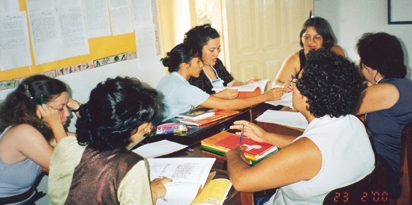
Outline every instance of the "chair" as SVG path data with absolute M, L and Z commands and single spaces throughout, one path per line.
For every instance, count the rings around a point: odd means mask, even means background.
M 375 169 L 367 176 L 361 180 L 353 184 L 340 188 L 334 190 L 328 193 L 323 201 L 323 205 L 337 205 L 368 204 L 372 205 L 376 204 L 383 205 L 389 204 L 388 192 L 389 190 L 389 167 L 385 166 L 383 162 L 377 161 L 375 165 Z
M 412 159 L 412 122 L 409 122 L 404 128 L 402 134 L 401 144 L 402 146 L 401 154 L 400 175 L 400 184 L 402 184 L 402 191 L 401 195 L 397 200 L 397 205 L 408 205 L 412 204 L 412 178 L 410 174 L 412 170 L 412 163 L 410 162 Z
M 412 160 L 412 121 L 403 128 L 401 139 L 400 174 L 400 183 L 402 186 L 402 192 L 400 197 L 395 200 L 391 200 L 388 198 L 389 182 L 389 168 L 379 161 L 376 162 L 375 170 L 363 179 L 353 184 L 331 191 L 325 198 L 322 205 L 361 204 L 382 204 L 411 205 L 412 203 L 411 196 L 412 198 L 412 178 L 410 175 L 412 168 L 412 163 L 409 162 Z

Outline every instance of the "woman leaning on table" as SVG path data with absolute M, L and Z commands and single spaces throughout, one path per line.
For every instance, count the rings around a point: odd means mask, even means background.
M 184 39 L 184 43 L 192 45 L 196 48 L 203 63 L 202 70 L 198 77 L 189 78 L 189 83 L 200 88 L 209 94 L 215 94 L 212 88 L 216 87 L 233 86 L 237 86 L 245 84 L 245 82 L 241 82 L 233 78 L 233 77 L 228 71 L 221 60 L 218 58 L 220 51 L 221 47 L 220 42 L 220 36 L 218 32 L 208 24 L 203 24 L 195 27 L 189 30 L 185 35 Z M 230 89 L 231 93 L 215 93 L 218 97 L 222 97 L 230 99 L 237 96 L 237 92 L 235 90 L 231 90 Z M 252 83 L 258 80 L 254 78 L 247 81 L 246 83 Z
M 404 59 L 402 47 L 397 37 L 384 33 L 365 33 L 357 43 L 357 50 L 360 57 L 359 67 L 360 71 L 370 86 L 365 89 L 362 93 L 359 105 L 355 112 L 358 115 L 366 114 L 365 119 L 366 125 L 371 132 L 371 140 L 375 151 L 378 157 L 388 164 L 390 168 L 390 183 L 389 196 L 394 199 L 399 197 L 401 193 L 401 187 L 399 183 L 399 173 L 401 146 L 401 136 L 402 130 L 407 123 L 412 121 L 412 82 L 406 76 L 406 67 L 404 63 Z
M 335 44 L 335 40 L 333 35 L 332 30 L 328 22 L 324 18 L 318 17 L 311 17 L 305 21 L 303 25 L 299 35 L 300 43 L 302 49 L 297 52 L 292 54 L 286 58 L 277 74 L 273 83 L 272 87 L 281 87 L 285 85 L 289 80 L 291 75 L 294 76 L 302 69 L 306 61 L 306 57 L 307 53 L 311 50 L 315 50 L 321 48 L 328 49 L 340 55 L 345 56 L 343 49 L 339 46 Z
M 324 49 L 309 51 L 307 61 L 303 70 L 291 83 L 293 98 L 293 107 L 305 116 L 309 124 L 301 136 L 289 136 L 268 132 L 249 121 L 236 121 L 231 129 L 244 129 L 243 135 L 257 141 L 270 143 L 279 147 L 279 151 L 251 167 L 243 155 L 244 147 L 239 146 L 226 154 L 228 173 L 235 189 L 239 191 L 253 192 L 277 188 L 276 193 L 268 199 L 266 205 L 277 204 L 300 204 L 305 205 L 322 204 L 324 198 L 331 190 L 351 184 L 363 178 L 373 170 L 375 161 L 373 151 L 363 123 L 355 116 L 351 114 L 356 107 L 362 90 L 362 80 L 355 65 L 343 57 Z
M 36 199 L 34 185 L 43 169 L 49 169 L 50 161 L 55 143 L 67 135 L 63 126 L 66 122 L 69 112 L 67 108 L 78 108 L 80 105 L 68 97 L 66 84 L 58 80 L 42 75 L 33 75 L 23 80 L 14 91 L 7 95 L 6 99 L 0 104 L 0 131 L 1 129 L 0 142 L 0 204 L 24 204 L 33 203 Z M 43 105 L 40 104 L 43 99 Z
M 91 92 L 89 101 L 80 107 L 79 113 L 80 117 L 76 123 L 76 136 L 65 137 L 57 143 L 50 165 L 48 193 L 51 204 L 149 204 L 155 204 L 156 200 L 166 194 L 164 183 L 172 181 L 167 178 L 157 178 L 150 182 L 148 171 L 148 164 L 144 158 L 128 150 L 138 143 L 151 129 L 151 121 L 157 116 L 160 106 L 156 99 L 157 93 L 154 89 L 136 79 L 117 77 L 98 84 Z
M 280 88 L 268 90 L 263 94 L 249 98 L 233 99 L 226 99 L 210 95 L 204 91 L 188 82 L 188 78 L 198 78 L 201 72 L 203 64 L 200 58 L 198 51 L 190 45 L 185 43 L 183 43 L 176 46 L 163 58 L 161 60 L 164 66 L 168 67 L 169 74 L 163 77 L 158 84 L 156 88 L 160 93 L 159 97 L 164 106 L 162 121 L 170 119 L 181 113 L 186 112 L 194 108 L 204 107 L 204 108 L 227 109 L 243 109 L 267 101 L 280 99 L 284 91 L 284 90 Z

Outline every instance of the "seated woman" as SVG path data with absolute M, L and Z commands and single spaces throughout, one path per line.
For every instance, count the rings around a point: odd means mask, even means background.
M 49 169 L 49 165 L 51 158 L 54 144 L 67 135 L 63 127 L 69 114 L 67 107 L 70 101 L 72 109 L 80 106 L 69 99 L 66 84 L 58 80 L 42 75 L 33 75 L 23 80 L 14 91 L 12 91 L 0 105 L 0 128 L 1 132 L 0 139 L 0 204 L 28 204 L 34 201 L 34 196 L 36 192 L 33 187 L 43 169 Z
M 235 80 L 232 76 L 226 69 L 222 62 L 218 57 L 220 50 L 220 36 L 218 32 L 208 24 L 204 24 L 195 27 L 189 30 L 185 35 L 184 39 L 184 43 L 192 45 L 196 48 L 203 63 L 202 69 L 198 78 L 189 78 L 189 83 L 200 88 L 210 95 L 216 93 L 211 89 L 215 87 L 233 86 L 237 86 L 241 85 L 245 83 Z M 236 97 L 236 93 L 225 95 L 225 93 L 217 93 L 218 98 L 219 97 L 229 98 L 227 99 L 234 98 L 232 96 Z M 251 83 L 257 80 L 253 78 L 247 81 L 246 83 Z
M 274 154 L 264 159 L 256 165 L 251 167 L 243 154 L 244 147 L 239 146 L 226 153 L 228 173 L 235 189 L 244 192 L 253 192 L 270 189 L 277 188 L 276 192 L 265 205 L 278 204 L 322 204 L 324 198 L 331 190 L 351 184 L 363 178 L 373 171 L 375 162 L 374 154 L 364 125 L 357 117 L 351 114 L 356 107 L 362 90 L 362 79 L 355 65 L 344 58 L 328 50 L 320 49 L 309 52 L 307 61 L 303 70 L 291 83 L 293 99 L 293 107 L 305 117 L 309 124 L 300 137 L 290 136 L 267 132 L 253 123 L 246 121 L 235 121 L 231 129 L 244 129 L 243 135 L 257 141 L 266 142 L 277 146 L 281 149 Z
M 202 107 L 206 108 L 227 109 L 241 109 L 267 101 L 280 99 L 284 91 L 283 89 L 272 89 L 260 95 L 254 97 L 237 99 L 226 99 L 210 95 L 204 91 L 197 87 L 189 84 L 188 79 L 192 77 L 197 78 L 201 72 L 203 64 L 199 57 L 197 50 L 190 45 L 182 43 L 176 46 L 169 52 L 168 52 L 166 57 L 161 59 L 164 66 L 168 67 L 169 74 L 163 77 L 158 84 L 156 89 L 158 90 L 161 95 L 159 96 L 164 105 L 163 121 L 172 118 L 181 113 L 186 112 L 194 108 Z
M 76 137 L 67 137 L 57 143 L 50 166 L 48 193 L 51 204 L 99 204 L 103 202 L 107 204 L 154 204 L 157 199 L 165 195 L 166 191 L 163 183 L 170 182 L 169 178 L 157 179 L 150 182 L 148 172 L 147 162 L 140 156 L 128 150 L 141 140 L 143 135 L 151 131 L 151 122 L 159 112 L 159 104 L 156 98 L 157 92 L 136 79 L 118 77 L 99 84 L 91 92 L 89 102 L 81 106 L 79 112 L 80 117 L 76 123 Z
M 386 162 L 390 168 L 390 185 L 389 196 L 392 198 L 398 198 L 401 193 L 401 187 L 399 184 L 399 175 L 401 144 L 401 134 L 404 127 L 407 123 L 412 121 L 412 82 L 406 77 L 407 71 L 404 62 L 404 56 L 401 44 L 396 37 L 385 33 L 365 33 L 357 43 L 357 50 L 360 57 L 359 67 L 360 71 L 366 80 L 371 86 L 367 87 L 362 93 L 359 105 L 355 112 L 358 115 L 366 114 L 365 120 L 368 128 L 371 132 L 371 140 L 376 154 Z
M 339 46 L 335 44 L 335 40 L 333 36 L 332 30 L 328 22 L 324 19 L 320 17 L 313 17 L 306 20 L 303 25 L 299 36 L 302 49 L 297 52 L 292 54 L 286 58 L 277 74 L 273 83 L 271 87 L 281 87 L 285 85 L 289 80 L 291 75 L 296 76 L 298 72 L 302 69 L 305 64 L 306 58 L 306 54 L 311 50 L 322 48 L 328 49 L 340 55 L 345 56 L 343 49 Z

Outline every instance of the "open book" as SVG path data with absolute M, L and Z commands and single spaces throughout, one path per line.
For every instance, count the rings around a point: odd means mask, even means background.
M 256 96 L 264 93 L 265 92 L 265 88 L 268 81 L 267 79 L 265 80 L 261 80 L 253 83 L 241 85 L 242 86 L 231 86 L 215 88 L 212 88 L 213 91 L 218 92 L 219 92 L 225 89 L 235 89 L 239 91 L 238 99 L 239 98 L 244 98 Z
M 150 180 L 161 177 L 166 177 L 171 178 L 173 182 L 165 184 L 166 192 L 165 200 L 159 199 L 156 202 L 157 205 L 166 205 L 189 204 L 193 201 L 205 184 L 211 169 L 216 159 L 214 158 L 149 158 L 148 161 L 150 169 Z

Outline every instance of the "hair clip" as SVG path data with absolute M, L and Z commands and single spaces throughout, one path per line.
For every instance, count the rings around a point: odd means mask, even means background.
M 25 95 L 31 99 L 33 99 L 33 97 L 30 92 L 28 88 L 28 85 L 26 84 L 24 84 L 25 91 Z

